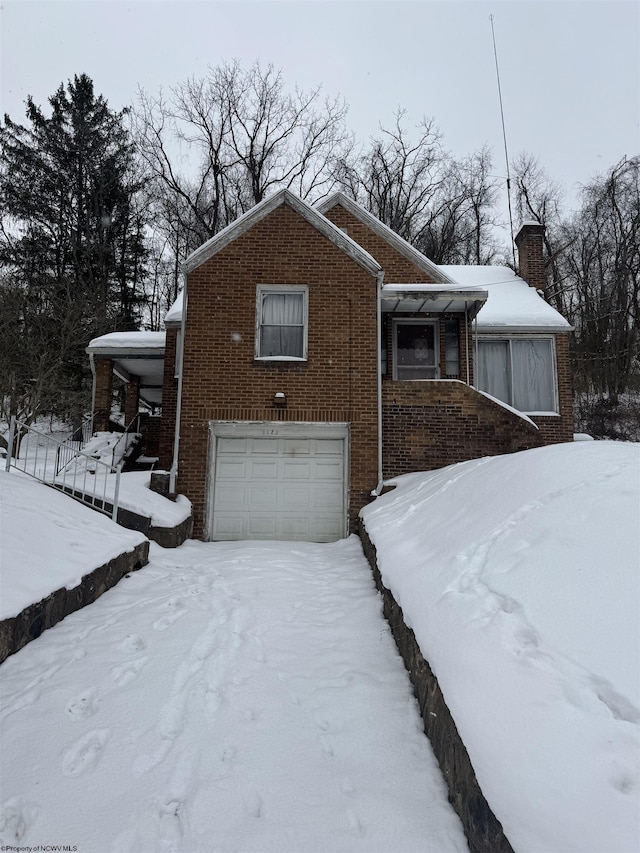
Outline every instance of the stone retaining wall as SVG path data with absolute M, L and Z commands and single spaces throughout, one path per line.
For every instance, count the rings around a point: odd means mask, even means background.
M 141 568 L 148 563 L 149 541 L 144 541 L 131 550 L 118 556 L 83 577 L 79 585 L 72 589 L 60 588 L 39 602 L 29 606 L 16 616 L 0 621 L 0 663 L 30 642 L 40 636 L 44 630 L 54 626 L 68 615 L 92 603 L 106 591 L 114 586 L 126 575 Z
M 423 720 L 425 732 L 429 738 L 448 787 L 450 802 L 461 820 L 471 853 L 513 853 L 513 849 L 505 835 L 502 826 L 493 813 L 480 788 L 467 751 L 462 741 L 435 676 L 417 643 L 414 633 L 404 622 L 402 610 L 389 590 L 384 586 L 377 563 L 376 550 L 362 522 L 359 530 L 364 552 L 371 566 L 377 588 L 382 594 L 384 605 L 384 613 L 413 684 Z

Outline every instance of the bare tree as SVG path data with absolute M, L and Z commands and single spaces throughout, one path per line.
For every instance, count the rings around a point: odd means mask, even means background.
M 496 209 L 497 183 L 492 174 L 492 163 L 490 151 L 484 146 L 480 151 L 460 160 L 448 160 L 443 181 L 434 196 L 428 216 L 421 231 L 414 241 L 415 245 L 431 259 L 440 264 L 488 264 L 494 261 L 501 252 L 496 237 L 497 214 Z
M 523 154 L 514 164 L 518 194 L 516 204 L 521 217 L 544 224 L 549 299 L 575 326 L 572 344 L 572 369 L 576 400 L 576 415 L 579 426 L 597 436 L 640 438 L 640 404 L 631 400 L 640 387 L 640 342 L 638 333 L 640 290 L 640 157 L 624 158 L 609 169 L 606 174 L 596 177 L 583 187 L 578 209 L 568 216 L 562 210 L 563 196 L 559 186 L 548 178 L 535 159 Z
M 630 159 L 624 158 L 610 169 L 606 175 L 597 178 L 584 188 L 581 208 L 567 226 L 573 239 L 564 256 L 565 273 L 575 289 L 578 308 L 576 315 L 576 361 L 577 379 L 582 389 L 606 395 L 613 404 L 633 385 L 632 377 L 640 377 L 640 341 L 638 332 L 640 293 L 640 156 Z
M 495 221 L 495 180 L 491 175 L 491 156 L 486 148 L 458 162 L 442 146 L 441 135 L 432 119 L 424 119 L 413 129 L 407 127 L 406 112 L 400 108 L 396 113 L 393 128 L 381 128 L 381 135 L 372 140 L 369 149 L 351 161 L 343 161 L 338 174 L 344 191 L 360 202 L 379 219 L 437 263 L 487 263 L 498 251 L 491 231 Z
M 566 279 L 563 267 L 563 259 L 574 238 L 574 234 L 565 227 L 563 210 L 564 192 L 560 184 L 550 178 L 534 156 L 526 153 L 521 153 L 512 164 L 516 194 L 515 205 L 519 222 L 532 221 L 542 224 L 545 228 L 544 241 L 547 282 L 547 297 L 552 305 L 571 321 L 576 311 L 575 288 Z
M 178 251 L 187 252 L 195 248 L 239 215 L 280 187 L 290 188 L 304 198 L 318 198 L 328 193 L 335 184 L 334 162 L 340 159 L 351 144 L 351 137 L 345 128 L 346 105 L 339 99 L 322 101 L 320 87 L 308 91 L 286 91 L 281 73 L 271 65 L 264 68 L 257 63 L 245 71 L 237 61 L 210 68 L 205 79 L 191 78 L 172 89 L 168 99 L 161 94 L 155 97 L 140 91 L 133 121 L 133 128 L 139 151 L 155 184 L 161 207 L 171 211 L 173 228 L 181 231 Z

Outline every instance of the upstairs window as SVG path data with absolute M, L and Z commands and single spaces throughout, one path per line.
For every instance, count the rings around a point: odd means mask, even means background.
M 307 287 L 273 288 L 259 287 L 257 303 L 256 358 L 270 360 L 304 360 L 307 356 Z
M 437 379 L 439 375 L 439 350 L 438 327 L 435 322 L 421 322 L 413 320 L 395 320 L 393 340 L 394 348 L 394 380 L 418 380 Z
M 522 412 L 531 414 L 557 412 L 556 375 L 553 340 L 549 338 L 510 338 L 492 340 L 486 339 L 478 341 L 477 387 Z

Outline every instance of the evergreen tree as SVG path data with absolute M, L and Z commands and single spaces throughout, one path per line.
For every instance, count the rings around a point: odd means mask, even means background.
M 145 243 L 146 221 L 134 150 L 123 122 L 124 112 L 113 113 L 102 96 L 95 97 L 92 79 L 80 74 L 50 97 L 51 114 L 47 117 L 29 96 L 26 110 L 27 126 L 14 123 L 7 114 L 0 129 L 0 207 L 2 214 L 0 252 L 3 274 L 0 284 L 5 301 L 21 305 L 20 320 L 24 334 L 17 337 L 32 349 L 29 354 L 14 353 L 13 363 L 25 363 L 24 376 L 0 374 L 0 395 L 24 400 L 27 385 L 31 388 L 30 409 L 45 402 L 32 400 L 36 365 L 46 363 L 48 388 L 55 387 L 54 400 L 48 393 L 45 407 L 61 414 L 75 414 L 87 404 L 88 366 L 84 350 L 90 339 L 107 331 L 137 328 L 142 301 L 147 255 Z

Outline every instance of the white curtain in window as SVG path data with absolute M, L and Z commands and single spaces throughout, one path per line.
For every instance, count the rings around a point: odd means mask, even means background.
M 478 362 L 476 366 L 476 382 L 479 389 L 506 403 L 511 405 L 509 365 L 509 341 L 504 340 L 500 341 L 478 341 Z
M 261 324 L 260 355 L 264 357 L 273 356 L 280 356 L 303 357 L 304 311 L 304 293 L 268 293 L 263 295 Z
M 523 412 L 551 412 L 555 410 L 554 395 L 552 346 L 550 339 L 511 340 L 512 358 L 514 407 Z

